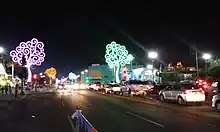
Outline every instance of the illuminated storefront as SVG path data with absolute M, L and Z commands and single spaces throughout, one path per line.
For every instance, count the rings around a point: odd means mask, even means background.
M 158 75 L 157 77 L 158 70 L 154 68 L 155 69 L 140 68 L 136 68 L 138 69 L 134 69 L 133 72 L 133 79 L 136 80 L 151 80 L 157 82 L 159 79 Z

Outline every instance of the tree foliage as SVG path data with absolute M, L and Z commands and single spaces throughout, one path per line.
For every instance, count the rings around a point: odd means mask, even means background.
M 181 74 L 177 72 L 162 72 L 162 77 L 164 81 L 179 81 L 184 79 L 184 76 Z
M 211 62 L 210 61 L 210 66 L 208 71 L 210 76 L 220 78 L 220 59 L 217 59 L 215 60 Z

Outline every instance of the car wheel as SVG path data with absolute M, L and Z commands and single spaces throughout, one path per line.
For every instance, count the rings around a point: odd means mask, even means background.
M 161 93 L 160 98 L 160 99 L 163 103 L 165 100 L 165 99 L 163 95 Z
M 184 105 L 185 103 L 185 102 L 182 97 L 178 97 L 178 99 L 177 100 L 179 105 Z
M 219 113 L 220 111 L 220 101 L 216 102 L 216 109 Z

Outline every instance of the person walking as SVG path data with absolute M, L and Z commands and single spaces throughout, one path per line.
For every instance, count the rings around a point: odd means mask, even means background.
M 2 90 L 2 96 L 4 93 L 4 87 L 6 86 L 0 86 L 1 92 Z
M 12 93 L 12 88 L 10 84 L 8 84 L 8 88 L 10 96 Z
M 16 82 L 15 89 L 15 96 L 16 98 L 18 94 L 19 84 L 20 83 Z
M 8 83 L 5 87 L 5 94 L 8 94 Z

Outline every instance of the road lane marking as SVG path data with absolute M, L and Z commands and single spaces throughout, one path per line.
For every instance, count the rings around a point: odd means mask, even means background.
M 155 125 L 160 126 L 158 127 L 163 127 L 165 126 L 161 124 L 151 120 L 147 119 L 136 114 L 134 114 L 130 112 L 125 112 L 128 114 L 143 120 Z
M 211 124 L 207 124 L 207 125 L 212 127 L 216 127 L 216 126 Z

